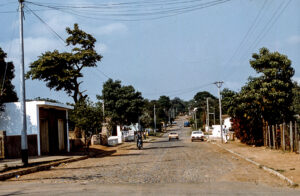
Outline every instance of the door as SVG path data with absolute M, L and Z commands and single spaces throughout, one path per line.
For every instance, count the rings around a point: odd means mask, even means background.
M 41 154 L 48 154 L 49 152 L 49 137 L 48 124 L 48 120 L 46 119 L 40 119 L 40 134 L 41 150 Z
M 58 119 L 58 137 L 59 151 L 64 150 L 65 150 L 64 134 L 64 120 L 62 119 Z

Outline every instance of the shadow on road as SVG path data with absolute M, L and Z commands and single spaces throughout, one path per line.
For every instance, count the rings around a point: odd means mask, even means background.
M 159 149 L 167 149 L 178 148 L 182 148 L 186 146 L 167 146 L 165 147 L 151 147 L 143 148 L 143 150 Z

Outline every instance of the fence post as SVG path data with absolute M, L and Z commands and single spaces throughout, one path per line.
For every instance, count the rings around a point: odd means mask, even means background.
M 282 128 L 282 150 L 285 151 L 285 134 L 286 124 L 284 121 Z
M 275 136 L 274 125 L 272 125 L 272 131 L 273 145 L 273 149 L 276 149 L 276 144 L 275 139 L 276 137 Z
M 266 128 L 267 126 L 265 122 L 263 125 L 263 136 L 264 146 L 267 146 L 266 139 Z
M 294 151 L 293 138 L 293 124 L 291 120 L 290 123 L 290 151 L 293 152 Z
M 296 152 L 297 150 L 299 154 L 300 152 L 300 142 L 298 137 L 297 122 L 296 120 L 295 123 L 295 136 L 296 148 Z
M 271 141 L 270 130 L 270 126 L 268 124 L 268 145 L 271 149 Z

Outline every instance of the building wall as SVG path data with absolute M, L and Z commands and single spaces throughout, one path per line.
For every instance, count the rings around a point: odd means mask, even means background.
M 11 136 L 20 135 L 21 133 L 22 128 L 21 113 L 20 103 L 6 103 L 5 106 L 5 112 L 1 113 L 0 118 L 0 130 L 5 130 L 7 136 Z M 30 135 L 34 135 L 38 134 L 37 123 L 37 111 L 36 104 L 31 102 L 27 102 L 26 104 L 26 108 L 27 128 L 27 134 Z
M 6 136 L 5 141 L 5 158 L 20 158 L 21 156 L 21 136 Z M 29 135 L 27 136 L 28 142 L 28 155 L 31 156 L 36 156 L 38 155 L 37 142 L 37 135 Z

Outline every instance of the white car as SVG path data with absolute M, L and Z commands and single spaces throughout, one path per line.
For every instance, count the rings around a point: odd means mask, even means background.
M 193 131 L 191 135 L 191 141 L 193 142 L 195 140 L 199 140 L 204 141 L 204 139 L 205 137 L 203 132 L 199 130 L 200 131 Z

